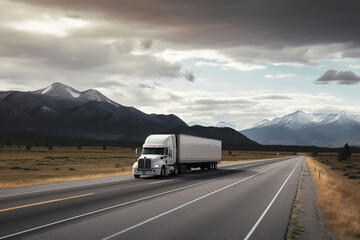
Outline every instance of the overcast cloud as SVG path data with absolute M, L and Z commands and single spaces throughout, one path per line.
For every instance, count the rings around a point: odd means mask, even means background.
M 325 107 L 337 109 L 346 102 L 347 111 L 357 114 L 358 97 L 356 88 L 344 90 L 342 88 L 359 82 L 360 34 L 358 27 L 360 2 L 351 0 L 320 0 L 316 1 L 260 0 L 223 1 L 191 0 L 178 1 L 172 0 L 135 0 L 131 1 L 113 0 L 12 0 L 2 0 L 0 6 L 0 90 L 33 90 L 45 87 L 56 81 L 64 83 L 80 90 L 95 88 L 121 104 L 137 107 L 146 112 L 175 113 L 186 121 L 197 119 L 212 123 L 223 121 L 235 122 L 239 129 L 263 119 L 286 114 L 293 110 L 314 111 Z M 333 82 L 338 84 L 323 84 Z

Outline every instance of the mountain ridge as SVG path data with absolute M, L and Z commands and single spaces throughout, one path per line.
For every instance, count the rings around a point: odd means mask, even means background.
M 262 144 L 274 144 L 297 145 L 314 145 L 322 147 L 340 147 L 347 143 L 357 146 L 360 146 L 360 118 L 356 115 L 350 115 L 343 111 L 335 114 L 324 114 L 320 113 L 314 114 L 308 114 L 301 111 L 296 111 L 296 112 L 288 114 L 280 118 L 278 117 L 271 120 L 263 121 L 255 125 L 254 127 L 240 131 L 244 135 Z
M 79 91 L 71 87 L 61 83 L 56 82 L 45 88 L 28 92 L 12 91 L 0 92 L 0 141 L 4 141 L 5 136 L 22 136 L 21 138 L 28 136 L 38 136 L 56 138 L 65 138 L 98 140 L 132 142 L 143 142 L 148 135 L 158 133 L 171 132 L 175 129 L 185 131 L 189 134 L 205 134 L 209 137 L 214 138 L 221 135 L 230 146 L 239 147 L 237 144 L 244 145 L 258 145 L 233 129 L 230 131 L 225 128 L 218 128 L 210 130 L 200 127 L 191 129 L 186 123 L 174 114 L 147 114 L 131 106 L 124 106 L 109 99 L 96 90 L 91 89 L 84 91 Z

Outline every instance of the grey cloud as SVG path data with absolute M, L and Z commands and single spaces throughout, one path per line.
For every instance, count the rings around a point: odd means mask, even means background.
M 204 99 L 196 100 L 192 101 L 188 107 L 189 108 L 193 111 L 206 112 L 214 112 L 212 111 L 226 112 L 230 110 L 228 109 L 236 109 L 241 107 L 242 109 L 243 107 L 247 108 L 255 105 L 255 102 L 250 101 L 241 99 L 215 99 L 207 98 L 209 99 Z
M 289 100 L 293 99 L 292 97 L 281 95 L 267 95 L 269 96 L 264 96 L 258 99 L 262 99 L 275 100 Z
M 145 40 L 141 41 L 140 45 L 145 49 L 150 49 L 152 47 L 153 43 L 154 42 L 150 39 L 143 39 Z
M 351 71 L 338 71 L 331 69 L 327 71 L 322 75 L 322 76 L 315 81 L 315 83 L 320 84 L 327 84 L 331 82 L 336 82 L 339 84 L 347 85 L 351 85 L 356 84 L 360 82 L 360 76 L 358 76 L 354 73 Z
M 183 75 L 184 75 L 185 79 L 190 82 L 194 82 L 195 81 L 195 77 L 193 73 L 193 72 L 186 71 Z
M 181 63 L 171 63 L 151 55 L 135 55 L 131 53 L 136 48 L 136 41 L 129 39 L 119 39 L 110 43 L 103 43 L 96 39 L 78 38 L 72 37 L 66 38 L 62 38 L 25 33 L 4 28 L 0 28 L 0 63 L 0 76 L 5 82 L 6 80 L 22 83 L 29 80 L 46 82 L 45 85 L 52 81 L 58 81 L 66 83 L 70 83 L 75 80 L 79 82 L 79 86 L 86 82 L 89 86 L 94 86 L 99 81 L 106 79 L 110 76 L 120 79 L 130 79 L 136 81 L 147 79 L 164 79 L 178 78 L 180 75 Z
M 151 89 L 157 89 L 155 87 L 147 84 L 140 83 L 139 85 L 138 83 L 138 87 L 140 88 Z
M 109 88 L 114 87 L 127 87 L 128 85 L 118 81 L 112 80 L 104 80 L 106 81 L 101 81 L 97 83 L 96 84 L 97 87 Z
M 63 15 L 68 18 L 81 19 L 81 17 L 75 14 L 70 13 L 67 13 Z
M 279 0 L 269 1 L 265 0 L 259 1 L 248 0 L 236 1 L 229 0 L 221 1 L 211 0 L 213 1 L 203 0 L 198 1 L 186 0 L 182 1 L 150 0 L 145 2 L 141 0 L 127 1 L 109 0 L 105 1 L 89 0 L 81 0 L 77 1 L 69 0 L 29 0 L 28 3 L 53 8 L 59 8 L 65 11 L 72 11 L 95 13 L 101 14 L 103 18 L 136 23 L 140 26 L 147 29 L 163 29 L 157 37 L 186 45 L 207 48 L 217 48 L 232 47 L 241 45 L 264 46 L 268 48 L 282 48 L 288 46 L 299 46 L 323 44 L 352 42 L 359 47 L 360 42 L 360 35 L 357 24 L 360 20 L 358 12 L 360 3 L 352 0 L 337 1 L 319 0 L 315 2 L 311 0 L 295 1 Z

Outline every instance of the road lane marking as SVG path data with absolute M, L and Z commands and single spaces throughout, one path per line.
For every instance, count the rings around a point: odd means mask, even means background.
M 288 162 L 284 162 L 271 167 L 266 169 L 250 176 L 235 182 L 219 189 L 214 191 L 195 199 L 181 205 L 177 207 L 160 214 L 148 219 L 144 221 L 127 228 L 102 239 L 103 240 L 108 240 L 116 237 L 122 234 L 147 223 L 166 215 L 184 207 L 215 194 L 226 189 L 245 181 L 250 179 L 256 176 L 286 163 Z
M 280 188 L 272 200 L 264 211 L 260 217 L 254 225 L 250 231 L 246 236 L 244 239 L 244 240 L 248 240 L 251 236 L 266 214 L 272 205 L 275 201 L 278 196 L 285 185 L 290 178 L 301 161 L 301 159 L 294 168 L 290 174 Z
M 13 210 L 18 209 L 34 206 L 46 204 L 56 202 L 72 199 L 77 198 L 83 197 L 95 194 L 93 193 L 87 193 L 89 194 L 78 195 L 70 197 L 65 198 L 57 199 L 41 202 L 30 204 L 19 206 L 4 209 L 0 209 L 0 212 L 4 212 Z
M 148 183 L 147 185 L 155 184 L 160 183 L 172 181 L 177 180 L 175 179 L 168 179 L 170 180 L 165 180 L 154 182 Z
M 65 219 L 54 222 L 36 227 L 18 232 L 4 236 L 0 236 L 0 240 L 9 238 L 38 230 L 42 229 L 59 224 L 86 217 L 99 213 L 131 204 L 139 202 L 160 196 L 179 191 L 189 188 L 201 185 L 212 182 L 229 177 L 229 175 L 228 175 L 217 178 L 190 185 L 171 190 L 156 194 L 152 195 L 142 198 L 123 203 L 115 205 L 101 209 L 86 213 Z M 287 162 L 285 162 L 275 166 L 275 167 L 286 163 Z M 279 159 L 282 160 L 289 160 L 287 159 Z
M 172 190 L 171 190 L 156 194 L 146 197 L 134 200 L 120 204 L 101 209 L 79 215 L 65 219 L 54 222 L 40 226 L 22 231 L 11 234 L 4 236 L 0 236 L 0 240 L 9 238 L 23 234 L 31 232 L 48 227 L 67 222 L 85 217 L 91 216 L 91 215 L 107 211 L 116 208 L 120 207 L 134 203 L 143 201 L 149 199 L 168 194 L 170 193 L 179 191 L 196 186 L 205 184 L 211 182 L 216 181 L 227 177 L 230 175 L 225 176 L 209 180 L 179 188 Z

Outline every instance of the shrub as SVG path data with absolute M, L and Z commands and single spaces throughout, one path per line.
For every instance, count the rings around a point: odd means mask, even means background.
M 49 145 L 48 148 L 48 150 L 52 150 L 52 145 Z
M 343 148 L 341 148 L 338 154 L 338 161 L 346 161 L 349 157 L 350 159 L 351 155 L 350 148 L 348 144 L 345 144 Z
M 316 151 L 312 153 L 313 158 L 314 157 L 318 156 L 318 151 L 317 153 Z
M 31 150 L 31 145 L 29 144 L 26 145 L 26 150 Z
M 351 156 L 351 151 L 349 145 L 346 143 L 344 146 L 345 151 L 347 154 L 349 159 Z
M 82 146 L 80 145 L 78 145 L 77 149 L 82 149 Z
M 349 174 L 347 177 L 350 179 L 359 179 L 360 177 L 360 175 L 354 174 Z
M 348 154 L 347 154 L 345 149 L 343 148 L 341 149 L 340 150 L 338 154 L 338 158 L 337 156 L 338 161 L 346 161 L 348 157 Z
M 107 149 L 106 145 L 103 145 L 103 150 L 106 150 Z

